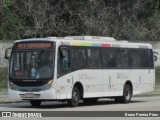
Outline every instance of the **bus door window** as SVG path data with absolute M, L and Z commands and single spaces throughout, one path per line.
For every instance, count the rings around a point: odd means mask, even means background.
M 62 48 L 64 49 L 60 48 L 59 50 L 59 54 L 58 57 L 59 55 L 58 64 L 59 73 L 61 74 L 68 71 L 70 68 L 70 51 L 66 49 Z
M 69 67 L 69 55 L 68 51 L 63 50 L 62 52 L 61 61 L 61 65 L 63 69 L 68 69 Z

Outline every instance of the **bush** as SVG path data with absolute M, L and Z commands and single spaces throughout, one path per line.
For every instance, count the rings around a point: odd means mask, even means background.
M 156 67 L 155 70 L 155 76 L 156 82 L 155 80 L 156 87 L 159 86 L 160 86 L 160 67 Z
M 5 91 L 7 88 L 7 68 L 0 68 L 0 91 Z

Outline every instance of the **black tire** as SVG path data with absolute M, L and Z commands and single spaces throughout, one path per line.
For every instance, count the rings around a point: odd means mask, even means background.
M 30 100 L 30 105 L 31 103 L 32 107 L 40 107 L 42 101 L 38 100 Z
M 97 103 L 98 98 L 85 98 L 84 97 L 83 102 L 90 104 L 94 104 Z
M 129 103 L 131 101 L 132 93 L 132 89 L 130 85 L 127 84 L 124 86 L 123 95 L 122 97 L 116 97 L 114 98 L 116 103 Z
M 67 101 L 69 106 L 73 107 L 77 107 L 79 103 L 80 96 L 79 93 L 79 89 L 76 87 L 74 87 L 72 91 L 72 98 L 71 99 Z

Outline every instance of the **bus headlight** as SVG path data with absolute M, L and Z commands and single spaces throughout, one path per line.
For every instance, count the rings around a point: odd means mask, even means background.
M 52 84 L 52 80 L 51 80 L 46 84 L 51 85 Z
M 51 80 L 46 84 L 44 89 L 46 90 L 50 88 L 51 88 L 52 84 L 53 81 Z

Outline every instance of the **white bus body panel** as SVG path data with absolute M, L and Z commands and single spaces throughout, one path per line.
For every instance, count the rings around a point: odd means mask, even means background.
M 78 70 L 76 71 L 63 76 L 58 79 L 57 80 L 59 91 L 59 97 L 56 99 L 70 99 L 71 97 L 72 89 L 76 82 L 80 82 L 83 86 L 84 93 L 83 97 L 85 98 L 98 97 L 107 97 L 122 96 L 123 94 L 123 90 L 124 86 L 127 81 L 131 81 L 133 88 L 133 95 L 149 92 L 154 90 L 154 71 L 153 69 L 143 70 L 137 70 L 139 69 L 131 70 L 122 70 L 118 69 L 120 70 Z
M 72 89 L 74 85 L 76 82 L 80 82 L 83 86 L 84 94 L 85 99 L 87 96 L 88 98 L 91 97 L 98 97 L 102 96 L 102 70 L 98 70 L 94 69 L 96 70 L 79 70 L 72 72 L 57 79 L 57 87 L 59 92 L 60 90 L 59 97 L 61 99 L 70 99 L 71 97 Z

